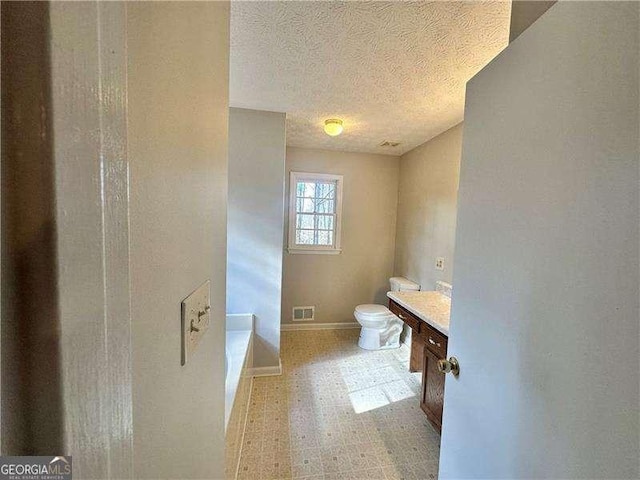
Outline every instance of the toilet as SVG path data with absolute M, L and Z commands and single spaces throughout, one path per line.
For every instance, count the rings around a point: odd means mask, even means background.
M 363 304 L 356 307 L 354 313 L 355 318 L 362 327 L 358 343 L 359 347 L 368 350 L 375 350 L 397 348 L 400 346 L 400 337 L 403 327 L 403 322 L 384 305 L 372 304 Z M 403 277 L 393 277 L 389 279 L 391 291 L 419 291 L 421 286 Z

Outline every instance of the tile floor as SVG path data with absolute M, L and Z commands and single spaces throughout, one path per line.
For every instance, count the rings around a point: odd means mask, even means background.
M 419 406 L 420 374 L 408 373 L 409 350 L 405 345 L 398 349 L 368 352 L 357 347 L 358 329 L 340 330 L 283 332 L 281 346 L 283 376 L 255 378 L 251 398 L 238 475 L 238 479 L 278 479 L 282 478 L 335 479 L 437 479 L 439 451 L 439 436 L 427 421 Z

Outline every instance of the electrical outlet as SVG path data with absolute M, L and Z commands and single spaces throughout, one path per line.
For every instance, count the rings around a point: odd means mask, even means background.
M 437 270 L 443 271 L 444 269 L 445 262 L 445 258 L 443 257 L 436 257 L 435 264 L 436 271 Z

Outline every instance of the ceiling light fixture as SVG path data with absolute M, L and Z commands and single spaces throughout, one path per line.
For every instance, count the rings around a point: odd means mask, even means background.
M 338 119 L 327 119 L 324 123 L 324 130 L 327 135 L 332 136 L 337 136 L 342 133 L 344 129 L 342 120 Z

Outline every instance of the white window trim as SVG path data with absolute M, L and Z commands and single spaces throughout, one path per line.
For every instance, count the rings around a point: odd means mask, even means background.
M 338 254 L 342 253 L 341 246 L 342 200 L 343 194 L 343 175 L 300 172 L 290 172 L 289 187 L 289 221 L 288 244 L 288 252 L 291 254 Z M 295 245 L 296 219 L 296 187 L 298 182 L 307 180 L 313 182 L 320 181 L 336 181 L 336 205 L 334 237 L 334 246 L 323 246 L 315 245 L 309 246 Z

